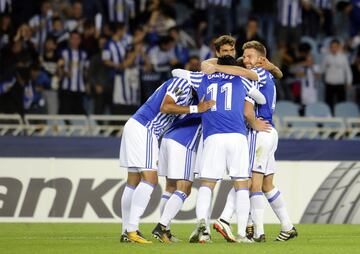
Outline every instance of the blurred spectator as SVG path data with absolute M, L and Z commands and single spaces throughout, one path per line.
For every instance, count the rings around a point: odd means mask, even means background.
M 190 38 L 189 42 L 187 41 L 189 37 L 183 30 L 181 35 L 181 30 L 177 27 L 173 27 L 169 29 L 169 35 L 173 38 L 175 42 L 175 46 L 174 48 L 176 57 L 183 66 L 186 64 L 189 58 L 189 46 L 188 44 L 192 43 L 192 46 L 194 46 L 194 41 Z
M 0 0 L 0 14 L 8 14 L 12 12 L 12 0 Z
M 84 31 L 82 41 L 82 47 L 86 52 L 88 56 L 89 59 L 96 53 L 99 51 L 98 44 L 98 36 L 99 36 L 96 32 L 95 26 L 93 22 L 89 21 L 86 21 L 84 24 Z
M 208 0 L 207 14 L 209 15 L 207 17 L 208 23 L 207 38 L 210 39 L 213 35 L 228 34 L 232 31 L 231 16 L 231 11 L 230 9 L 232 4 L 232 0 L 221 0 L 223 1 L 215 0 Z
M 61 58 L 59 62 L 61 77 L 61 84 L 59 94 L 59 114 L 85 114 L 84 101 L 84 97 L 86 89 L 87 90 L 85 82 L 85 77 L 88 66 L 88 60 L 86 52 L 80 48 L 81 40 L 81 35 L 77 32 L 74 31 L 70 33 L 69 46 L 61 52 Z
M 163 36 L 167 35 L 169 29 L 177 25 L 173 16 L 174 15 L 174 11 L 169 6 L 165 5 L 160 5 L 158 9 L 154 10 L 151 15 L 148 25 L 151 33 L 155 33 L 155 35 L 159 36 Z
M 37 53 L 31 40 L 31 31 L 28 25 L 24 24 L 18 29 L 14 40 L 5 47 L 4 47 L 0 56 L 0 66 L 3 66 L 0 70 L 1 75 L 6 77 L 13 76 L 18 66 L 21 65 L 25 67 L 29 67 L 33 63 L 37 61 L 38 57 Z
M 215 55 L 212 49 L 207 45 L 203 42 L 202 43 L 198 49 L 198 54 L 200 61 L 202 61 L 206 60 L 215 56 Z M 213 41 L 212 39 L 211 44 Z
M 125 69 L 132 65 L 135 59 L 135 54 L 126 54 L 126 49 L 124 45 L 123 39 L 125 35 L 126 31 L 126 27 L 124 23 L 113 23 L 111 27 L 113 34 L 112 38 L 108 41 L 103 51 L 102 58 L 104 62 L 107 66 L 111 68 L 112 72 L 113 94 L 113 113 L 119 112 L 120 109 L 126 105 L 131 105 L 130 94 L 130 87 L 125 83 L 125 79 L 124 74 Z
M 24 87 L 26 83 L 29 79 L 29 70 L 26 68 L 17 68 L 16 72 L 13 77 L 10 77 L 1 81 L 0 83 L 2 88 L 2 95 L 0 92 L 0 112 L 8 114 L 19 113 L 17 114 L 24 115 Z
M 293 98 L 290 85 L 292 81 L 292 79 L 290 71 L 290 67 L 295 61 L 295 56 L 285 42 L 279 42 L 277 48 L 276 52 L 273 56 L 273 63 L 281 69 L 284 75 L 282 79 L 278 81 L 279 85 L 276 86 L 277 90 L 277 95 L 278 99 L 287 100 L 292 100 Z
M 242 56 L 243 52 L 242 48 L 243 44 L 249 41 L 255 40 L 260 42 L 264 45 L 266 46 L 266 44 L 264 40 L 259 34 L 258 26 L 258 22 L 256 18 L 252 17 L 248 19 L 248 21 L 245 29 L 241 28 L 240 29 L 237 34 L 237 38 L 235 46 L 236 52 L 238 56 Z
M 160 39 L 158 45 L 154 47 L 149 50 L 148 55 L 154 71 L 160 74 L 158 79 L 162 82 L 169 78 L 170 72 L 173 67 L 179 63 L 179 61 L 176 57 L 175 52 L 175 43 L 173 38 L 169 36 L 165 36 L 161 38 Z
M 85 19 L 83 15 L 83 5 L 82 1 L 78 0 L 72 4 L 70 11 L 70 17 L 67 19 L 66 20 L 64 26 L 65 30 L 70 31 L 68 32 L 76 31 L 80 33 L 83 33 L 84 29 L 84 25 Z
M 127 26 L 129 26 L 129 22 L 130 18 L 135 18 L 135 1 L 133 0 L 105 0 L 106 2 L 106 7 L 107 15 L 108 19 L 107 20 L 111 22 L 119 22 L 123 23 Z
M 15 77 L 10 77 L 9 79 L 0 81 L 0 113 L 13 113 L 17 111 L 13 110 L 12 109 L 12 108 L 14 104 L 14 96 L 12 96 L 13 91 L 12 90 L 16 82 L 16 81 Z
M 0 19 L 0 49 L 1 49 L 9 43 L 11 39 L 13 39 L 15 33 L 10 15 L 3 15 Z
M 40 14 L 38 14 L 32 17 L 29 22 L 29 26 L 31 27 L 32 31 L 33 38 L 32 40 L 36 48 L 39 52 L 42 52 L 44 43 L 47 36 L 51 28 L 51 20 L 53 13 L 51 9 L 51 6 L 49 1 L 43 1 L 41 5 L 41 9 Z
M 112 99 L 113 95 L 112 88 L 112 82 L 110 69 L 105 65 L 102 59 L 102 50 L 105 46 L 107 42 L 107 37 L 101 36 L 98 42 L 98 47 L 100 51 L 94 54 L 90 60 L 89 73 L 89 82 L 92 88 L 92 92 L 94 100 L 94 114 L 104 114 L 107 112 L 111 112 L 112 106 Z
M 276 45 L 276 43 L 274 39 L 274 25 L 275 21 L 274 17 L 274 13 L 276 13 L 276 1 L 251 0 L 252 6 L 252 16 L 256 18 L 258 22 L 259 30 L 259 35 L 263 38 L 266 43 L 263 45 L 268 45 L 267 49 L 271 49 L 272 47 Z
M 62 49 L 66 47 L 68 39 L 69 39 L 69 33 L 68 31 L 64 29 L 64 25 L 62 20 L 58 17 L 54 17 L 52 20 L 52 27 L 50 31 L 48 36 L 50 36 L 54 38 L 55 39 L 59 49 Z
M 320 15 L 319 11 L 311 0 L 302 0 L 302 27 L 301 25 L 302 32 L 301 36 L 309 36 L 313 38 L 318 38 L 316 37 L 320 35 Z
M 300 37 L 302 18 L 301 0 L 278 0 L 278 20 L 279 24 L 278 33 L 278 41 L 289 43 L 298 44 Z
M 356 58 L 354 62 L 351 66 L 352 73 L 353 77 L 353 86 L 355 90 L 356 98 L 357 103 L 360 108 L 360 51 L 358 51 Z
M 318 101 L 318 91 L 320 75 L 320 66 L 316 65 L 311 54 L 311 49 L 310 45 L 306 43 L 299 44 L 299 52 L 300 56 L 298 59 L 298 63 L 292 67 L 292 71 L 295 75 L 296 78 L 299 78 L 300 84 L 300 92 L 299 99 L 294 101 L 300 102 L 302 105 L 306 105 L 314 103 Z
M 352 84 L 352 74 L 349 62 L 346 55 L 342 50 L 339 40 L 335 39 L 330 42 L 329 51 L 330 52 L 326 53 L 321 65 L 321 69 L 324 75 L 325 89 L 325 99 L 329 106 L 333 109 L 336 103 L 344 101 L 346 98 L 346 88 Z
M 86 3 L 83 6 L 83 11 L 85 19 L 85 20 L 93 22 L 95 22 L 96 15 L 104 12 L 104 9 L 102 4 L 103 0 L 87 0 L 82 2 Z
M 57 114 L 59 105 L 58 98 L 59 79 L 57 65 L 59 61 L 59 56 L 57 53 L 57 45 L 55 39 L 52 37 L 48 37 L 45 42 L 43 55 L 40 55 L 40 63 L 42 68 L 45 72 L 51 81 L 50 82 L 50 86 L 46 87 L 43 92 L 43 96 L 45 100 L 47 112 L 49 114 Z
M 334 15 L 333 11 L 334 7 L 334 1 L 332 0 L 314 0 L 314 4 L 318 11 L 320 15 L 321 25 L 322 30 L 325 36 L 330 36 L 334 34 L 333 19 L 333 15 Z
M 350 33 L 351 37 L 356 35 L 360 30 L 360 0 L 351 0 L 351 10 L 350 15 L 351 29 Z
M 51 87 L 51 80 L 47 74 L 47 73 L 41 70 L 41 66 L 37 64 L 33 64 L 30 68 L 30 80 L 25 87 L 25 108 L 27 113 L 36 114 L 43 114 L 48 113 L 46 106 L 46 101 L 43 95 L 44 90 L 49 90 Z

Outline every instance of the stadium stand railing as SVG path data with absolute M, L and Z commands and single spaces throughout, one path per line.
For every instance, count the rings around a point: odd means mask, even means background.
M 24 128 L 24 123 L 20 115 L 16 114 L 0 114 L 0 136 L 9 135 L 17 136 L 23 134 Z
M 331 138 L 337 140 L 341 138 L 345 138 L 346 130 L 346 126 L 342 118 L 331 117 L 327 118 L 321 117 L 294 117 L 288 116 L 282 118 L 283 125 L 279 128 L 280 130 L 280 137 L 285 138 L 290 138 L 301 139 L 305 138 L 312 139 L 327 139 Z
M 125 123 L 132 116 L 128 115 L 91 115 L 87 116 L 83 115 L 35 115 L 33 114 L 25 115 L 23 119 L 19 114 L 0 114 L 0 136 L 17 136 L 21 135 L 26 136 L 88 136 L 117 137 L 121 136 Z M 360 136 L 360 118 L 324 117 L 314 117 L 284 116 L 274 115 L 273 120 L 280 138 L 289 139 L 358 139 Z

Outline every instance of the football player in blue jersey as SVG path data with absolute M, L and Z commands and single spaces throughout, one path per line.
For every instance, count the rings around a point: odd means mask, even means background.
M 282 224 L 282 229 L 276 240 L 281 241 L 286 241 L 297 236 L 297 232 L 290 220 L 287 211 L 283 198 L 279 190 L 273 184 L 273 177 L 275 169 L 275 160 L 274 155 L 277 148 L 278 140 L 278 135 L 273 122 L 272 118 L 276 102 L 276 90 L 273 76 L 267 71 L 262 68 L 254 67 L 267 65 L 271 69 L 271 64 L 266 58 L 266 48 L 260 43 L 256 41 L 250 41 L 243 45 L 244 54 L 243 55 L 243 63 L 246 68 L 255 70 L 258 74 L 260 78 L 259 86 L 267 101 L 266 105 L 258 105 L 255 107 L 256 111 L 256 117 L 261 118 L 269 122 L 272 126 L 269 131 L 261 132 L 250 130 L 248 135 L 250 150 L 250 168 L 252 172 L 250 195 L 251 210 L 251 220 L 255 225 L 248 225 L 247 230 L 247 236 L 250 240 L 252 238 L 257 242 L 265 242 L 265 237 L 263 223 L 264 204 L 263 197 L 264 193 L 272 208 Z M 224 236 L 228 241 L 233 238 L 229 224 L 229 221 L 234 212 L 234 203 L 235 197 L 234 190 L 231 190 L 223 212 L 219 219 L 214 223 L 214 228 Z M 254 114 L 254 101 L 247 97 L 246 110 L 247 114 Z
M 245 97 L 249 93 L 244 83 L 252 82 L 239 76 L 228 75 L 223 73 L 216 73 L 202 77 L 201 85 L 197 89 L 198 97 L 208 99 L 216 100 L 216 104 L 208 111 L 201 115 L 202 121 L 204 145 L 202 155 L 200 159 L 199 177 L 201 181 L 201 186 L 199 189 L 196 206 L 196 213 L 198 221 L 198 225 L 189 238 L 190 242 L 202 242 L 202 235 L 207 234 L 206 221 L 209 217 L 209 213 L 212 193 L 217 181 L 222 179 L 224 174 L 227 173 L 233 181 L 236 192 L 236 212 L 238 220 L 238 234 L 234 241 L 244 243 L 251 243 L 252 241 L 246 238 L 245 230 L 250 207 L 248 185 L 249 173 L 248 169 L 249 163 L 249 154 L 247 141 L 246 137 L 247 133 L 247 129 L 245 125 L 244 112 Z M 235 62 L 233 57 L 228 56 L 222 59 L 227 60 L 231 59 Z M 249 121 L 255 123 L 255 118 Z
M 178 242 L 179 240 L 171 233 L 170 228 L 171 220 L 175 217 L 182 207 L 187 197 L 190 195 L 192 184 L 194 177 L 194 170 L 196 155 L 196 151 L 201 133 L 201 121 L 200 114 L 188 114 L 180 118 L 172 125 L 170 129 L 166 131 L 162 138 L 160 147 L 158 176 L 165 176 L 167 184 L 161 199 L 160 210 L 160 220 L 152 232 L 153 236 L 161 242 L 167 242 L 167 238 L 172 242 Z
M 147 206 L 152 192 L 158 181 L 157 172 L 158 150 L 158 139 L 166 128 L 181 114 L 196 113 L 201 113 L 206 111 L 216 103 L 212 100 L 202 101 L 197 105 L 191 105 L 193 100 L 193 90 L 189 82 L 184 79 L 178 78 L 171 78 L 160 86 L 139 110 L 128 120 L 124 127 L 121 141 L 120 154 L 120 166 L 128 169 L 127 185 L 124 190 L 122 197 L 121 203 L 123 226 L 121 242 L 152 243 L 143 237 L 139 230 L 139 221 Z

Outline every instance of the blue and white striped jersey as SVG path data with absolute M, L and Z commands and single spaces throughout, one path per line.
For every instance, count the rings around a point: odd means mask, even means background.
M 256 117 L 260 117 L 268 121 L 274 128 L 274 124 L 272 119 L 275 108 L 276 102 L 276 90 L 274 78 L 272 74 L 268 71 L 262 68 L 256 68 L 252 70 L 255 70 L 261 78 L 258 83 L 260 92 L 264 95 L 266 99 L 266 103 L 263 105 L 256 105 L 255 112 L 256 110 Z M 254 104 L 253 100 L 247 97 L 247 100 L 253 103 Z
M 302 23 L 302 11 L 300 3 L 300 0 L 279 0 L 278 3 L 279 16 L 278 16 L 280 24 L 283 26 L 291 27 L 295 27 Z
M 102 55 L 102 60 L 108 60 L 116 64 L 119 64 L 123 62 L 126 54 L 126 49 L 123 42 L 120 40 L 121 41 L 116 41 L 112 39 L 110 39 L 106 44 L 103 50 Z M 112 76 L 113 74 L 113 76 L 117 74 L 123 74 L 124 70 L 113 70 Z
M 69 48 L 65 48 L 61 53 L 61 57 L 64 61 L 64 70 L 70 75 L 63 77 L 61 84 L 61 88 L 64 90 L 68 90 L 74 92 L 85 92 L 85 84 L 84 79 L 85 69 L 89 67 L 89 63 L 86 52 L 80 49 L 76 50 Z
M 238 76 L 229 75 L 222 73 L 217 73 L 210 75 L 206 75 L 202 78 L 201 85 L 197 88 L 198 98 L 205 96 L 205 101 L 212 99 L 216 101 L 216 104 L 208 111 L 201 114 L 204 140 L 209 136 L 214 134 L 233 133 L 237 133 L 245 135 L 247 134 L 247 130 L 244 119 L 244 106 L 246 94 L 251 90 L 252 85 L 254 82 Z
M 47 17 L 44 16 L 39 14 L 32 17 L 29 21 L 29 26 L 36 31 L 33 35 L 33 36 L 32 40 L 39 52 L 42 52 L 44 47 L 44 43 L 48 34 L 50 31 L 52 26 L 51 21 L 51 16 Z
M 129 14 L 135 11 L 135 5 L 134 0 L 107 0 L 108 13 L 110 22 L 123 22 L 127 25 L 129 18 Z
M 173 114 L 160 113 L 160 108 L 163 100 L 166 95 L 168 95 L 172 97 L 177 105 L 184 106 L 192 105 L 191 104 L 193 100 L 191 84 L 186 80 L 181 78 L 171 78 L 162 84 L 152 95 L 145 103 L 132 117 L 155 134 L 158 139 L 163 132 L 179 115 Z

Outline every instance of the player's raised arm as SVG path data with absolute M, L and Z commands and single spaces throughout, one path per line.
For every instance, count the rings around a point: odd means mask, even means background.
M 201 66 L 201 70 L 206 73 L 208 74 L 212 74 L 214 72 L 222 72 L 227 74 L 245 77 L 251 80 L 258 81 L 258 75 L 253 71 L 239 66 L 235 66 L 221 65 L 217 64 L 217 60 L 218 59 L 214 58 L 202 62 Z

